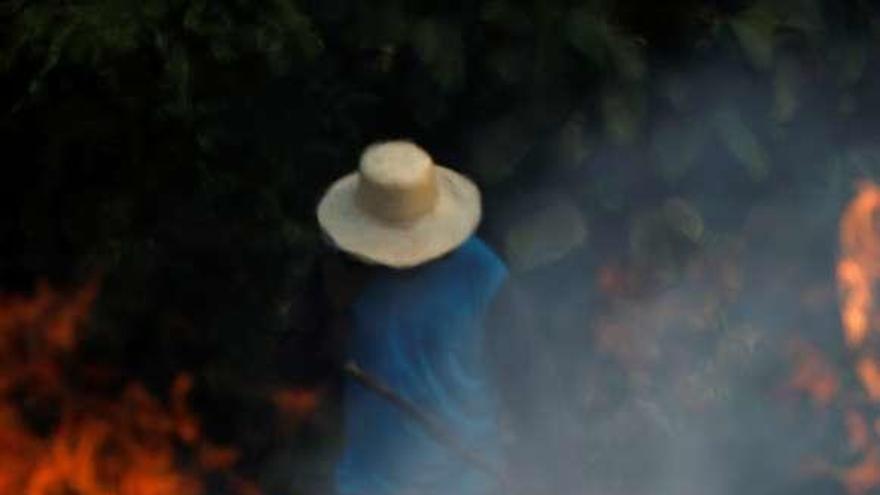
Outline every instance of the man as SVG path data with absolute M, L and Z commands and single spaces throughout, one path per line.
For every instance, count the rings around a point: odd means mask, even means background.
M 474 233 L 481 217 L 480 192 L 470 180 L 447 168 L 436 165 L 425 151 L 409 141 L 392 141 L 370 145 L 362 155 L 358 171 L 338 180 L 329 188 L 318 206 L 317 217 L 326 236 L 334 248 L 360 263 L 363 283 L 351 297 L 345 360 L 353 362 L 368 375 L 390 388 L 394 394 L 438 422 L 463 449 L 454 449 L 405 409 L 349 376 L 345 378 L 343 397 L 345 446 L 334 472 L 339 495 L 487 495 L 498 491 L 500 481 L 460 452 L 465 450 L 491 463 L 498 463 L 501 455 L 495 394 L 490 388 L 484 350 L 484 315 L 508 274 L 504 264 Z

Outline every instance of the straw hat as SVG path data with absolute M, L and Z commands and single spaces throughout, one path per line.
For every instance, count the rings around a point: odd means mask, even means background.
M 447 168 L 436 165 L 425 151 L 413 143 L 405 141 L 390 141 L 374 144 L 366 148 L 360 159 L 359 170 L 340 179 L 331 185 L 318 205 L 317 215 L 321 227 L 337 247 L 366 262 L 398 268 L 412 267 L 440 257 L 458 247 L 475 231 L 481 216 L 480 194 L 475 184 L 463 176 Z

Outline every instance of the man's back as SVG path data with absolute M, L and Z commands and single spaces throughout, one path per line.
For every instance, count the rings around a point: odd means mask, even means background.
M 487 306 L 507 275 L 504 265 L 488 247 L 476 238 L 472 238 L 447 256 L 411 270 L 381 270 L 367 285 L 354 304 L 349 357 L 365 370 L 390 386 L 401 397 L 412 402 L 442 423 L 470 449 L 494 461 L 500 456 L 495 395 L 490 391 L 483 353 L 484 335 L 482 320 Z M 494 488 L 494 481 L 445 445 L 433 439 L 423 426 L 373 392 L 353 382 L 345 386 L 346 447 L 337 469 L 337 485 L 341 495 L 446 494 L 474 495 L 488 493 Z

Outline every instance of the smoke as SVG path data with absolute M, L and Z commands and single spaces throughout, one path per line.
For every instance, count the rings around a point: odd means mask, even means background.
M 515 299 L 492 320 L 491 354 L 499 381 L 508 441 L 508 469 L 523 493 L 606 495 L 688 495 L 845 493 L 830 466 L 850 466 L 855 461 L 847 443 L 842 406 L 821 404 L 792 379 L 806 348 L 817 350 L 844 388 L 850 359 L 843 344 L 834 274 L 840 212 L 853 193 L 856 179 L 880 171 L 877 150 L 847 140 L 833 104 L 800 105 L 782 120 L 771 88 L 757 82 L 750 68 L 715 64 L 710 67 L 661 76 L 671 96 L 647 119 L 637 141 L 626 146 L 610 143 L 594 109 L 579 103 L 560 119 L 561 125 L 530 149 L 511 144 L 491 149 L 475 144 L 472 156 L 490 170 L 494 159 L 500 167 L 517 168 L 531 180 L 513 181 L 487 195 L 488 220 L 483 232 L 501 251 L 514 270 L 507 298 Z M 800 94 L 804 103 L 821 89 L 812 86 Z

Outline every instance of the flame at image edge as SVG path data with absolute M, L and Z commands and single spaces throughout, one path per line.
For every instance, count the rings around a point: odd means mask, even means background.
M 198 495 L 204 492 L 203 478 L 211 472 L 229 470 L 240 456 L 235 449 L 213 445 L 204 439 L 198 419 L 189 409 L 187 399 L 193 385 L 192 376 L 180 373 L 170 386 L 168 405 L 154 397 L 139 382 L 128 383 L 117 397 L 105 397 L 79 391 L 68 382 L 69 367 L 83 364 L 69 361 L 97 293 L 97 283 L 91 282 L 72 295 L 60 294 L 41 283 L 33 297 L 0 296 L 0 495 Z M 246 495 L 259 494 L 256 486 L 231 474 L 226 474 L 231 492 Z M 33 409 L 56 416 L 47 432 L 40 432 L 30 423 Z

